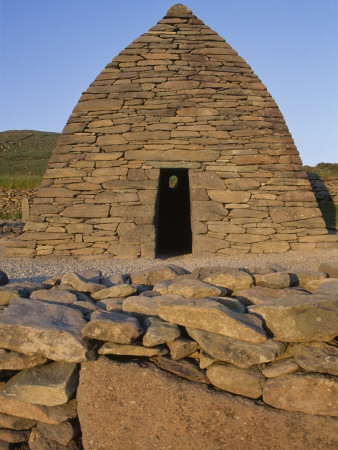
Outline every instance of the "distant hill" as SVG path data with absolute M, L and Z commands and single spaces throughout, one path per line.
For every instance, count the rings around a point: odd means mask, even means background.
M 23 176 L 42 176 L 44 173 L 53 150 L 60 135 L 60 133 L 29 130 L 11 130 L 0 132 L 0 177 Z

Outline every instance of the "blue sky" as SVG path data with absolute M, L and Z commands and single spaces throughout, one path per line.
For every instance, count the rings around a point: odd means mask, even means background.
M 61 131 L 81 94 L 111 59 L 164 16 L 168 8 L 174 4 L 176 0 L 0 0 L 0 131 L 12 129 L 32 129 L 46 131 Z M 304 164 L 314 165 L 320 162 L 338 162 L 338 0 L 185 0 L 185 5 L 192 9 L 193 13 L 219 34 L 243 57 L 266 86 L 280 108 L 297 146 Z

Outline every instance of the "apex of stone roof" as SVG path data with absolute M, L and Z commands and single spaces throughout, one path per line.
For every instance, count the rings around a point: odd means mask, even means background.
M 178 3 L 169 8 L 167 12 L 166 16 L 177 17 L 185 17 L 192 14 L 192 11 L 184 5 L 180 3 Z

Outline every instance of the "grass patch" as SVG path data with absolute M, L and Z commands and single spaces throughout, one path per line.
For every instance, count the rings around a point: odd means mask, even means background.
M 320 162 L 322 163 L 318 163 L 316 166 L 312 166 L 304 165 L 304 167 L 305 171 L 310 174 L 316 174 L 320 176 L 338 176 L 338 163 L 326 163 Z
M 5 189 L 31 189 L 36 188 L 40 185 L 42 180 L 42 176 L 35 175 L 27 176 L 22 175 L 12 176 L 0 175 L 0 188 Z
M 338 219 L 338 205 L 336 205 L 332 203 L 333 204 L 328 204 L 319 206 L 320 209 L 322 213 L 327 228 L 334 229 L 337 227 Z
M 37 176 L 42 177 L 47 167 L 51 155 L 60 134 L 58 133 L 29 130 L 10 130 L 8 131 L 0 132 L 0 177 L 4 176 L 9 177 L 15 177 L 19 176 L 28 177 Z
M 20 213 L 6 214 L 0 213 L 0 220 L 8 220 L 12 219 L 19 220 L 22 218 L 22 214 Z

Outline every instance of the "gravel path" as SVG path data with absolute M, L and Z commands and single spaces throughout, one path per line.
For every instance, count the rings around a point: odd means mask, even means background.
M 330 262 L 338 259 L 338 249 L 326 249 L 309 252 L 289 252 L 285 254 L 242 255 L 227 257 L 195 258 L 189 255 L 164 259 L 143 259 L 121 260 L 109 258 L 92 257 L 88 258 L 60 257 L 20 258 L 5 258 L 0 256 L 0 270 L 4 271 L 12 282 L 27 280 L 32 281 L 42 281 L 55 275 L 67 272 L 74 272 L 86 270 L 100 270 L 106 276 L 118 273 L 128 273 L 135 272 L 166 264 L 175 264 L 190 270 L 196 267 L 213 266 L 241 267 L 250 269 L 257 268 L 263 268 L 277 264 L 289 270 L 317 270 L 319 265 L 323 262 Z

